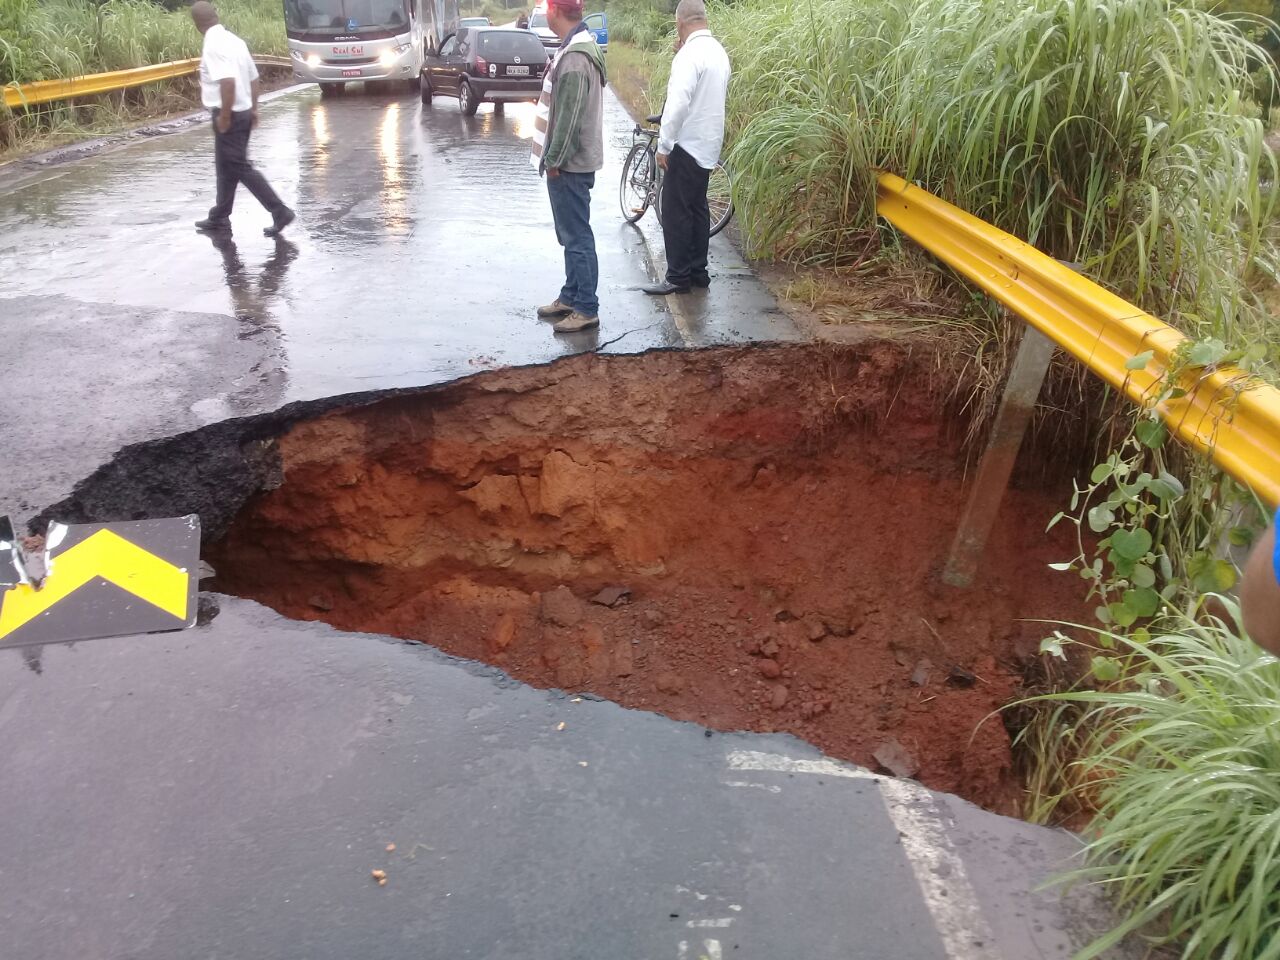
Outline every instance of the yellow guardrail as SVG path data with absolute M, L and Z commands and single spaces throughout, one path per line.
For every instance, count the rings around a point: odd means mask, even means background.
M 100 94 L 192 74 L 198 70 L 200 59 L 194 58 L 154 65 L 71 78 L 39 81 L 21 85 L 11 84 L 3 88 L 4 104 L 11 109 L 70 98 Z M 263 66 L 292 67 L 288 57 L 254 56 L 255 62 Z
M 1173 363 L 1174 352 L 1188 340 L 1183 334 L 1025 243 L 892 174 L 879 175 L 877 209 L 882 217 L 1017 314 L 1134 401 L 1147 407 L 1158 394 L 1160 382 Z M 1280 390 L 1256 380 L 1237 368 L 1223 367 L 1190 371 L 1183 398 L 1162 400 L 1156 408 L 1173 434 L 1209 456 L 1224 471 L 1250 488 L 1272 508 L 1280 506 Z M 1125 363 L 1148 350 L 1154 355 L 1142 370 L 1129 370 Z

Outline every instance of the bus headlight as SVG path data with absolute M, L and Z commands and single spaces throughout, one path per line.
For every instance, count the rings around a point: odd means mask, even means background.
M 397 51 L 389 49 L 382 52 L 379 56 L 379 64 L 384 68 L 389 69 L 395 65 L 398 55 Z
M 321 58 L 315 54 L 309 54 L 306 58 L 306 64 L 313 69 L 318 68 L 321 64 Z

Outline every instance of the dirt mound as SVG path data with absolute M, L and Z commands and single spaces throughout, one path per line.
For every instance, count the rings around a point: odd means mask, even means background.
M 543 367 L 493 372 L 433 392 L 337 411 L 297 425 L 277 442 L 284 483 L 255 497 L 212 551 L 221 589 L 258 599 L 293 617 L 410 638 L 501 667 L 531 684 L 592 692 L 620 703 L 719 728 L 792 732 L 840 758 L 917 772 L 921 781 L 1005 812 L 1017 801 L 1007 732 L 989 713 L 1016 695 L 1021 658 L 1034 648 L 1044 628 L 1025 619 L 1069 616 L 1078 609 L 1078 584 L 1045 568 L 1072 551 L 1066 540 L 1042 531 L 1065 497 L 1064 490 L 1013 490 L 1007 498 L 977 585 L 960 593 L 936 582 L 962 504 L 964 461 L 957 441 L 963 429 L 920 384 L 929 382 L 930 359 L 890 343 L 833 352 L 816 347 L 756 347 L 622 357 L 580 356 Z

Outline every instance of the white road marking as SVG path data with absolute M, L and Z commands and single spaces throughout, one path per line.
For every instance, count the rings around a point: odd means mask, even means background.
M 1003 960 L 959 855 L 947 836 L 942 813 L 929 790 L 913 782 L 875 774 L 867 770 L 829 760 L 798 759 L 756 751 L 732 751 L 727 758 L 730 769 L 788 773 L 800 773 L 877 781 L 888 815 L 900 835 L 902 847 L 950 960 Z
M 719 940 L 709 939 L 704 941 L 705 955 L 705 960 L 723 960 L 723 955 L 721 945 Z
M 764 790 L 771 793 L 781 793 L 781 787 L 773 784 L 764 784 L 741 781 L 722 781 L 727 786 L 742 788 L 752 788 Z
M 678 960 L 687 960 L 688 952 L 688 941 L 680 941 L 678 944 Z
M 733 918 L 719 918 L 715 919 L 711 919 L 693 920 L 687 921 L 687 927 L 694 929 L 705 928 L 728 928 L 733 923 Z
M 729 769 L 735 770 L 817 774 L 835 777 L 878 780 L 882 778 L 865 769 L 829 760 L 797 759 L 775 754 L 770 754 L 758 751 L 732 751 L 728 756 Z

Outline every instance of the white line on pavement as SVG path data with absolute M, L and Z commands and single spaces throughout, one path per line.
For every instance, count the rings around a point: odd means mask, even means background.
M 1001 955 L 960 858 L 947 836 L 942 814 L 929 790 L 910 781 L 878 776 L 867 770 L 829 760 L 798 759 L 755 751 L 732 751 L 728 757 L 728 766 L 733 770 L 813 774 L 854 779 L 870 779 L 878 782 L 882 799 L 890 818 L 901 837 L 901 844 L 950 960 L 1001 960 Z

